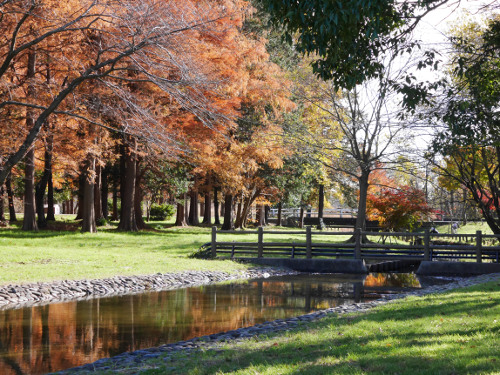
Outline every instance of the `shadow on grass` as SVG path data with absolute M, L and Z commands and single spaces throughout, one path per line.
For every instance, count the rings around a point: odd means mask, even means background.
M 131 232 L 121 231 L 115 228 L 97 228 L 97 234 L 104 234 L 109 233 L 118 234 L 126 236 L 154 236 L 163 237 L 185 235 L 194 235 L 207 234 L 207 238 L 209 238 L 209 232 L 204 228 L 191 227 L 185 228 L 175 228 L 168 230 L 162 230 L 148 229 L 136 232 Z M 0 237 L 9 238 L 29 239 L 30 238 L 44 238 L 64 236 L 73 236 L 76 234 L 81 234 L 78 228 L 71 230 L 42 229 L 38 231 L 24 231 L 20 228 L 14 228 L 0 228 Z
M 499 370 L 498 346 L 500 342 L 500 325 L 496 322 L 500 316 L 500 285 L 496 282 L 484 287 L 455 291 L 446 294 L 430 296 L 422 300 L 415 299 L 388 305 L 367 314 L 345 316 L 341 318 L 328 318 L 287 334 L 280 334 L 247 347 L 233 346 L 223 351 L 209 350 L 204 357 L 188 363 L 185 370 L 190 373 L 204 374 L 237 372 L 244 373 L 328 374 L 445 374 L 494 373 Z M 159 372 L 153 371 L 148 373 L 176 373 L 179 369 L 163 369 Z M 185 366 L 184 360 L 180 366 Z

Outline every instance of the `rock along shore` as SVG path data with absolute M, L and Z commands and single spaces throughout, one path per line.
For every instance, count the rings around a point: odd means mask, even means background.
M 296 272 L 281 268 L 271 268 L 252 268 L 242 271 L 232 273 L 213 271 L 196 271 L 138 276 L 117 276 L 105 279 L 85 280 L 68 280 L 52 282 L 44 282 L 16 285 L 8 285 L 0 286 L 0 310 L 13 309 L 42 305 L 50 303 L 83 300 L 102 297 L 137 294 L 152 291 L 172 290 L 187 287 L 206 285 L 226 281 L 295 274 Z
M 127 369 L 132 371 L 136 369 L 140 372 L 140 366 L 154 359 L 168 365 L 172 360 L 172 354 L 182 352 L 189 355 L 198 350 L 216 349 L 222 342 L 244 340 L 262 334 L 266 334 L 294 329 L 299 325 L 320 319 L 332 314 L 340 315 L 355 312 L 366 312 L 370 309 L 379 305 L 385 304 L 391 301 L 409 296 L 422 296 L 428 294 L 445 292 L 452 289 L 461 288 L 496 280 L 500 280 L 500 273 L 461 279 L 444 285 L 433 286 L 406 293 L 394 295 L 386 295 L 375 301 L 345 305 L 318 311 L 300 316 L 286 319 L 281 319 L 235 330 L 217 333 L 184 341 L 136 351 L 123 353 L 114 357 L 101 359 L 92 363 L 55 373 L 60 375 L 75 374 L 86 374 L 98 371 L 118 371 Z

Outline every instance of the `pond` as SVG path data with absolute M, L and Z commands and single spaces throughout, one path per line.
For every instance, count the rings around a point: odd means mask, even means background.
M 43 374 L 77 366 L 121 353 L 189 339 L 195 337 L 250 326 L 267 321 L 291 317 L 339 305 L 376 299 L 382 294 L 396 293 L 423 286 L 427 283 L 446 283 L 443 279 L 418 279 L 414 274 L 371 274 L 367 276 L 341 275 L 317 275 L 303 274 L 294 276 L 274 277 L 241 282 L 180 289 L 171 291 L 152 292 L 135 295 L 50 304 L 43 306 L 0 311 L 0 374 L 6 375 L 29 374 Z

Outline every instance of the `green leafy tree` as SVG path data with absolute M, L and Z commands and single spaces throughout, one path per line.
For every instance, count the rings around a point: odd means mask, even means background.
M 500 93 L 500 18 L 492 18 L 485 28 L 477 24 L 464 25 L 452 38 L 454 48 L 453 69 L 443 105 L 436 111 L 438 120 L 445 124 L 445 128 L 438 133 L 433 143 L 433 155 L 440 154 L 445 157 L 446 162 L 444 165 L 436 163 L 443 175 L 466 187 L 481 211 L 483 216 L 494 233 L 500 234 Z
M 351 0 L 341 1 L 319 0 L 257 0 L 258 4 L 269 13 L 270 20 L 277 28 L 284 29 L 285 33 L 284 37 L 290 44 L 294 43 L 299 53 L 314 54 L 313 69 L 323 80 L 332 80 L 336 87 L 351 89 L 365 80 L 380 77 L 384 71 L 384 60 L 387 52 L 396 53 L 413 50 L 419 43 L 411 40 L 413 29 L 425 15 L 449 0 L 388 1 L 384 0 L 363 1 Z M 394 87 L 404 94 L 406 105 L 413 109 L 417 103 L 427 99 L 427 90 L 430 86 L 417 83 L 413 75 L 409 72 L 402 80 L 393 82 Z M 418 63 L 418 68 L 436 65 L 436 52 L 426 51 Z

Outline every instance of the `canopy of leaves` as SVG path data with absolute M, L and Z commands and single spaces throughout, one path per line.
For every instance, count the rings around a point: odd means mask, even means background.
M 370 219 L 379 221 L 381 227 L 388 231 L 401 230 L 407 230 L 411 231 L 420 223 L 425 220 L 432 211 L 426 201 L 424 192 L 418 189 L 409 186 L 405 186 L 398 189 L 383 189 L 377 194 L 369 194 L 367 201 L 367 209 Z
M 445 124 L 445 128 L 437 136 L 433 144 L 433 150 L 440 153 L 445 157 L 446 165 L 441 168 L 442 174 L 455 180 L 457 184 L 466 186 L 492 230 L 496 233 L 500 233 L 500 218 L 498 214 L 500 207 L 500 181 L 498 177 L 500 168 L 500 107 L 500 18 L 492 18 L 485 29 L 476 24 L 465 24 L 453 37 L 455 51 L 452 78 L 442 110 L 437 116 Z
M 337 87 L 351 88 L 369 78 L 378 77 L 383 67 L 381 56 L 388 50 L 393 50 L 404 41 L 421 16 L 447 0 L 390 1 L 382 0 L 359 1 L 355 0 L 338 1 L 324 0 L 258 0 L 258 2 L 270 15 L 271 22 L 278 27 L 284 27 L 286 31 L 285 39 L 291 44 L 297 34 L 296 48 L 303 53 L 314 53 L 319 57 L 313 62 L 314 71 L 326 80 L 332 79 Z

